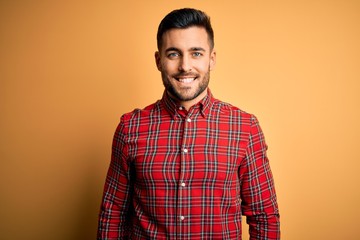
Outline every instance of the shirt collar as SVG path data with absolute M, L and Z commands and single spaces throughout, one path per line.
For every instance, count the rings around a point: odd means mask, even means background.
M 200 101 L 189 109 L 189 113 L 191 111 L 200 111 L 201 114 L 204 118 L 208 114 L 215 100 L 209 88 L 207 90 L 207 95 Z M 165 90 L 161 101 L 167 111 L 171 116 L 173 118 L 180 113 L 177 112 L 183 107 L 179 105 L 175 100 L 170 97 L 166 90 Z

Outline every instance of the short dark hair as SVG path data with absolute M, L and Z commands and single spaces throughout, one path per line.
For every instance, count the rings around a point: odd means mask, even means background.
M 164 33 L 172 29 L 185 29 L 194 26 L 203 27 L 207 32 L 211 50 L 214 46 L 214 33 L 211 25 L 210 18 L 207 14 L 200 10 L 195 9 L 191 8 L 184 8 L 180 9 L 174 10 L 165 16 L 159 25 L 157 35 L 157 46 L 159 50 L 162 44 L 162 37 Z

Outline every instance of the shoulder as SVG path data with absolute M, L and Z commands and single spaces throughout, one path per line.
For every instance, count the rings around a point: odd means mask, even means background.
M 212 108 L 211 112 L 212 118 L 216 118 L 215 121 L 218 121 L 231 124 L 235 129 L 239 130 L 244 133 L 249 133 L 254 131 L 258 132 L 261 131 L 260 124 L 257 117 L 252 113 L 245 111 L 238 107 L 226 102 L 216 99 L 214 99 Z
M 120 119 L 120 122 L 124 123 L 124 124 L 133 122 L 142 121 L 146 121 L 146 119 L 151 117 L 160 113 L 162 109 L 162 107 L 160 103 L 160 100 L 157 101 L 147 106 L 141 109 L 142 108 L 137 108 L 133 110 L 122 115 Z
M 135 109 L 129 112 L 125 113 L 120 117 L 120 121 L 118 123 L 115 133 L 116 136 L 123 136 L 121 137 L 130 136 L 148 125 L 153 117 L 160 114 L 156 114 L 157 112 L 161 112 L 162 107 L 159 100 L 154 103 L 149 105 L 142 109 L 138 108 Z
M 255 115 L 246 111 L 245 111 L 238 107 L 226 102 L 222 101 L 218 99 L 214 99 L 212 110 L 221 114 L 221 116 L 225 117 L 229 117 L 241 120 L 243 122 L 251 122 L 255 120 L 257 120 L 256 119 Z
M 264 136 L 257 117 L 253 114 L 245 111 L 229 103 L 224 102 L 217 99 L 214 103 L 214 109 L 220 113 L 219 118 L 220 122 L 225 122 L 230 123 L 234 131 L 238 131 L 239 133 L 247 135 L 249 139 L 254 137 L 259 138 L 263 140 Z

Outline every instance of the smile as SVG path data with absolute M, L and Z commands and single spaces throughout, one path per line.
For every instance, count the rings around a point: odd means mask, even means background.
M 193 77 L 189 78 L 176 78 L 176 80 L 182 83 L 189 83 L 193 82 L 196 78 L 197 77 Z

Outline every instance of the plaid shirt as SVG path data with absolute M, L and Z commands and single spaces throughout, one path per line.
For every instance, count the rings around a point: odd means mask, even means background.
M 244 112 L 233 106 L 215 99 L 208 89 L 208 95 L 200 102 L 188 111 L 179 106 L 165 93 L 161 100 L 143 109 L 123 115 L 114 135 L 111 161 L 106 180 L 99 220 L 98 239 L 223 239 L 241 239 L 241 216 L 246 215 L 249 226 L 251 239 L 280 239 L 279 216 L 273 180 L 266 152 L 267 147 L 257 120 L 254 116 Z

